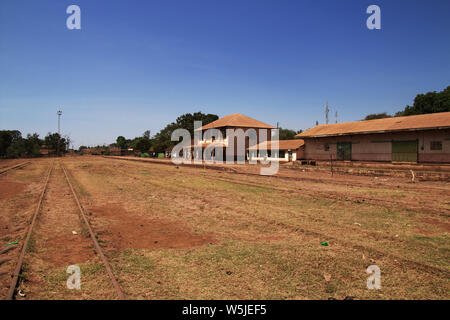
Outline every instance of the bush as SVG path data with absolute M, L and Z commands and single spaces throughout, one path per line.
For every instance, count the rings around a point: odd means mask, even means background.
M 141 157 L 147 158 L 151 156 L 147 153 L 141 153 L 140 156 Z

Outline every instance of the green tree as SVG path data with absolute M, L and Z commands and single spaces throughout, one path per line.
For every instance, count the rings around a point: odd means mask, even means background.
M 1 131 L 0 132 L 0 157 L 3 157 L 7 155 L 7 149 L 14 143 L 22 139 L 22 136 L 20 131 L 16 130 L 3 130 Z
M 7 152 L 7 157 L 10 158 L 17 158 L 26 156 L 27 152 L 25 141 L 26 140 L 22 139 L 20 140 L 15 142 L 8 147 Z
M 43 144 L 43 140 L 40 139 L 38 133 L 33 133 L 35 134 L 27 134 L 27 138 L 23 140 L 25 140 L 25 146 L 27 155 L 30 156 L 35 157 L 40 156 L 40 148 Z
M 134 150 L 137 150 L 143 153 L 148 152 L 150 148 L 151 144 L 151 140 L 145 137 L 140 137 L 138 138 L 137 138 L 133 141 L 132 146 Z
M 214 114 L 204 114 L 201 112 L 196 112 L 192 114 L 188 113 L 184 114 L 178 117 L 175 122 L 170 123 L 153 137 L 152 142 L 152 151 L 157 152 L 163 152 L 169 147 L 177 143 L 176 141 L 171 141 L 171 136 L 173 131 L 177 129 L 185 129 L 189 131 L 192 138 L 194 135 L 194 121 L 202 121 L 202 125 L 208 124 L 218 119 L 218 116 Z
M 166 127 L 156 134 L 152 140 L 152 151 L 157 152 L 163 152 L 170 146 L 176 142 L 171 141 L 171 135 L 174 130 L 179 128 L 179 127 L 176 123 L 172 123 L 166 126 Z
M 296 131 L 289 129 L 284 129 L 280 127 L 279 130 L 279 140 L 288 140 L 295 139 L 295 135 L 298 133 Z
M 423 114 L 443 112 L 450 112 L 450 85 L 442 91 L 438 92 L 434 91 L 416 95 L 414 102 L 412 106 L 407 105 L 404 110 L 396 113 L 396 116 L 405 116 Z
M 194 134 L 194 121 L 201 121 L 203 126 L 210 123 L 218 119 L 218 116 L 214 114 L 204 114 L 201 112 L 196 112 L 192 114 L 191 113 L 187 113 L 180 116 L 176 119 L 176 122 L 177 128 L 182 128 L 188 130 L 192 137 Z
M 117 136 L 116 142 L 118 147 L 122 149 L 126 149 L 128 146 L 127 147 L 127 142 L 125 138 L 126 137 L 120 136 L 118 138 Z
M 380 119 L 393 117 L 385 112 L 382 113 L 375 113 L 367 115 L 364 119 L 365 120 L 369 120 Z
M 59 134 L 57 133 L 48 133 L 46 137 L 45 136 L 44 141 L 48 148 L 53 149 L 56 151 L 57 149 L 58 144 L 58 140 Z M 60 151 L 61 153 L 65 153 L 67 150 L 67 143 L 66 139 L 61 137 L 59 141 L 60 145 Z

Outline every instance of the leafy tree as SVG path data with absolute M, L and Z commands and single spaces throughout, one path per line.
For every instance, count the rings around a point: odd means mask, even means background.
M 280 127 L 279 130 L 279 140 L 286 140 L 295 139 L 295 135 L 298 133 L 296 131 L 289 129 L 284 129 Z
M 178 117 L 175 122 L 169 124 L 154 136 L 152 140 L 152 146 L 151 150 L 154 152 L 163 152 L 169 147 L 177 143 L 177 142 L 171 140 L 171 135 L 174 130 L 180 128 L 188 130 L 193 138 L 194 132 L 194 121 L 202 121 L 202 125 L 208 124 L 218 119 L 218 116 L 214 114 L 204 114 L 201 112 L 196 112 L 192 114 L 188 113 L 184 114 Z
M 58 144 L 58 140 L 59 134 L 57 133 L 48 133 L 44 140 L 46 145 L 51 149 L 57 150 Z M 67 150 L 67 142 L 65 138 L 60 138 L 59 142 L 60 144 L 60 151 L 61 153 L 65 153 Z
M 10 158 L 17 158 L 25 156 L 27 152 L 26 144 L 24 138 L 13 143 L 8 147 L 7 152 L 7 157 Z
M 120 136 L 118 138 L 117 136 L 116 142 L 117 146 L 122 149 L 126 149 L 128 146 L 127 147 L 127 142 L 125 138 L 126 137 Z
M 369 120 L 380 119 L 393 117 L 385 112 L 382 113 L 375 113 L 367 115 L 364 119 L 365 120 Z
M 176 129 L 181 128 L 188 130 L 193 137 L 194 133 L 194 121 L 202 121 L 202 126 L 218 119 L 218 116 L 213 114 L 204 114 L 201 112 L 196 112 L 192 114 L 188 113 L 184 114 L 178 117 L 175 122 L 169 124 L 155 135 L 151 139 L 149 130 L 145 131 L 142 137 L 137 137 L 132 140 L 126 138 L 122 136 L 117 137 L 116 141 L 116 145 L 122 149 L 131 147 L 132 148 L 143 153 L 150 151 L 155 152 L 164 152 L 167 148 L 176 143 L 176 142 L 171 141 L 172 132 Z
M 133 149 L 141 152 L 144 153 L 149 151 L 151 144 L 151 140 L 145 137 L 141 137 L 136 139 L 135 139 L 132 144 Z
M 17 130 L 2 130 L 4 131 L 0 131 L 0 157 L 3 157 L 7 155 L 7 149 L 14 143 L 18 141 L 23 138 L 22 137 L 21 132 Z
M 396 113 L 396 116 L 407 116 L 412 115 L 433 113 L 444 112 L 450 112 L 450 86 L 449 86 L 439 93 L 435 91 L 424 94 L 417 94 L 414 100 L 413 106 L 406 106 L 404 110 Z
M 179 127 L 176 123 L 172 123 L 166 126 L 166 127 L 156 134 L 152 140 L 152 150 L 150 151 L 157 152 L 163 152 L 170 146 L 175 143 L 171 140 L 171 135 L 174 130 L 179 128 Z
M 42 145 L 42 141 L 37 133 L 32 135 L 28 134 L 26 138 L 21 138 L 16 140 L 19 135 L 16 134 L 14 138 L 15 141 L 7 148 L 6 153 L 7 157 L 12 158 L 24 157 L 26 156 L 31 157 L 35 157 L 40 155 L 40 146 Z
M 27 138 L 25 140 L 24 138 L 25 144 L 26 152 L 28 156 L 36 157 L 40 155 L 40 148 L 43 144 L 43 140 L 40 139 L 38 133 L 33 133 L 35 134 L 27 134 Z
M 201 112 L 196 112 L 192 114 L 188 113 L 184 114 L 178 117 L 175 122 L 178 128 L 182 128 L 188 130 L 192 137 L 194 134 L 194 121 L 202 121 L 202 125 L 205 125 L 210 123 L 218 119 L 218 116 L 214 114 L 204 114 Z

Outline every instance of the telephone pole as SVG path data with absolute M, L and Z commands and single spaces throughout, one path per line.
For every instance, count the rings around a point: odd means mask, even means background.
M 328 100 L 326 103 L 325 115 L 326 113 L 326 123 L 328 126 L 329 122 L 329 113 Z
M 60 110 L 57 111 L 58 119 L 58 134 L 57 151 L 57 157 L 59 157 L 60 153 L 60 120 L 62 113 L 62 111 Z

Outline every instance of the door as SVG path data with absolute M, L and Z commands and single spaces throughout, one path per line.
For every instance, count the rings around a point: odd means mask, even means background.
M 352 145 L 351 142 L 339 142 L 341 143 L 337 143 L 337 160 L 341 161 L 350 160 L 351 160 Z
M 414 140 L 410 141 L 392 141 L 392 161 L 395 162 L 417 162 L 418 156 L 418 142 L 417 140 Z

